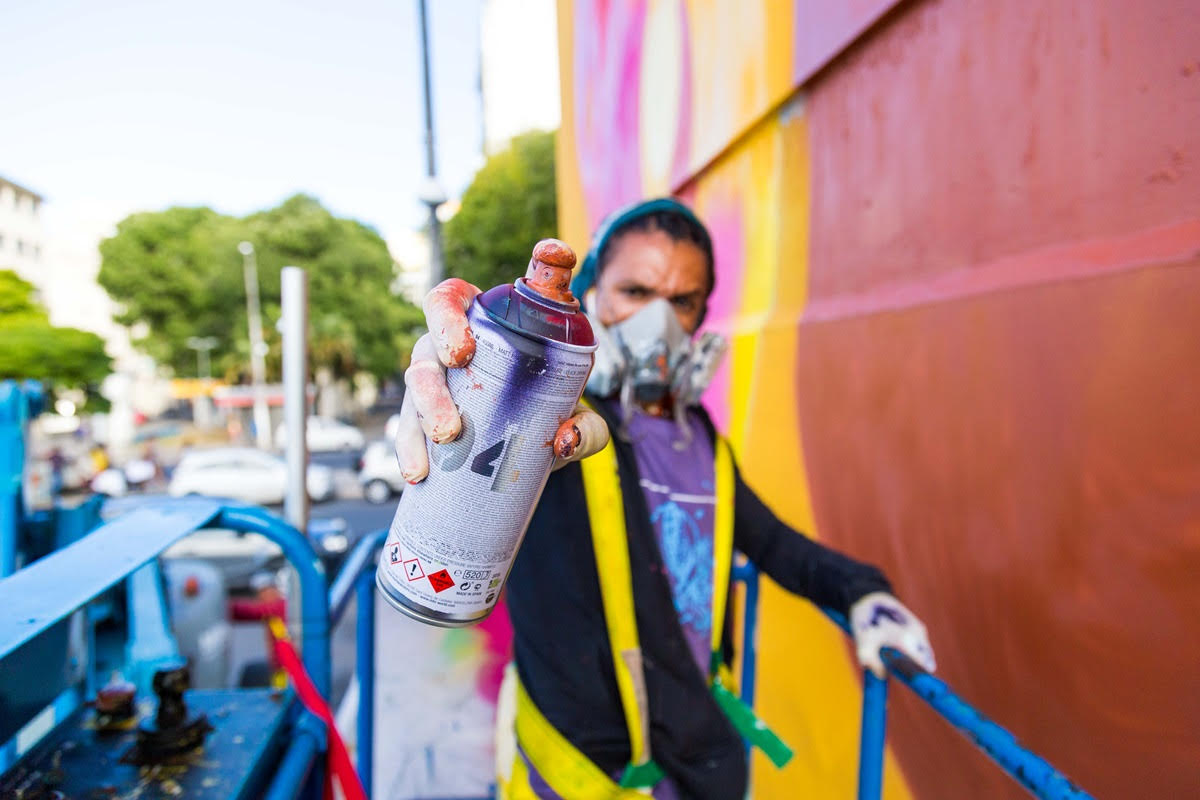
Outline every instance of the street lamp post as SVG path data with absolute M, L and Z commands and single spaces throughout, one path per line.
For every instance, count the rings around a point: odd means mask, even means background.
M 418 5 L 421 42 L 424 112 L 426 155 L 426 176 L 418 190 L 418 198 L 428 206 L 430 255 L 429 268 L 429 288 L 433 287 L 444 278 L 444 264 L 440 225 L 436 209 L 446 201 L 445 193 L 441 188 L 436 175 L 435 145 L 432 105 L 430 60 L 426 0 L 418 0 Z
M 194 421 L 200 428 L 205 429 L 211 425 L 212 417 L 208 394 L 211 377 L 211 370 L 210 351 L 218 345 L 219 341 L 215 336 L 197 337 L 193 336 L 186 339 L 186 346 L 196 351 L 197 357 L 197 379 L 205 385 L 198 391 L 193 400 L 193 407 Z
M 246 293 L 251 355 L 251 371 L 253 395 L 253 416 L 257 447 L 264 450 L 269 449 L 271 441 L 270 430 L 270 418 L 265 395 L 265 360 L 266 347 L 263 339 L 258 277 L 254 246 L 249 241 L 243 241 L 237 247 L 243 258 L 244 278 Z
M 218 345 L 219 341 L 216 337 L 209 336 L 205 337 L 189 337 L 186 341 L 187 348 L 197 351 L 197 378 L 202 379 L 211 378 L 211 372 L 210 351 Z

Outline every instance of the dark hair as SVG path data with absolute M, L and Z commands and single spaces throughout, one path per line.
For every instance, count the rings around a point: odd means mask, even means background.
M 614 246 L 625 234 L 633 232 L 643 232 L 648 233 L 660 231 L 667 235 L 673 242 L 688 242 L 698 247 L 705 256 L 708 281 L 707 293 L 711 294 L 715 285 L 714 253 L 711 238 L 706 228 L 695 219 L 677 211 L 661 210 L 633 218 L 609 233 L 597 254 L 596 275 L 597 282 L 604 267 L 611 258 Z

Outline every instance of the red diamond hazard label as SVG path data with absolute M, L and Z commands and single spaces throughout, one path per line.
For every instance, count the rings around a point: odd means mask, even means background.
M 429 581 L 437 593 L 439 593 L 454 586 L 454 581 L 446 570 L 443 569 L 428 576 Z

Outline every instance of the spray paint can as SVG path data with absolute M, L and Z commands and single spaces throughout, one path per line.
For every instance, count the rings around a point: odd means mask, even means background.
M 573 414 L 592 366 L 596 344 L 591 326 L 568 289 L 575 254 L 557 239 L 539 242 L 525 277 L 478 295 L 466 314 L 477 345 L 469 367 L 447 369 L 447 384 L 462 419 L 462 430 L 455 442 L 439 445 L 428 442 L 429 477 L 403 491 L 376 573 L 377 589 L 394 608 L 425 623 L 456 628 L 481 621 L 492 611 L 554 463 L 553 440 L 558 426 Z

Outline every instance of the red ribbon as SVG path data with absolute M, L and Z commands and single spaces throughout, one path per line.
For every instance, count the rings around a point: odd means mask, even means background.
M 336 779 L 346 800 L 366 800 L 366 794 L 336 725 L 330 708 L 312 682 L 297 652 L 287 635 L 286 628 L 279 618 L 272 617 L 268 619 L 268 627 L 273 639 L 276 658 L 288 675 L 303 705 L 327 725 L 329 748 L 324 794 L 325 800 L 334 800 L 332 779 Z

